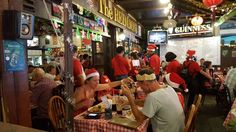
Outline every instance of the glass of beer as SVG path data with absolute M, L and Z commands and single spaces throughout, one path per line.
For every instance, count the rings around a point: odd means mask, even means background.
M 117 102 L 116 107 L 117 114 L 122 115 L 122 105 L 118 103 Z

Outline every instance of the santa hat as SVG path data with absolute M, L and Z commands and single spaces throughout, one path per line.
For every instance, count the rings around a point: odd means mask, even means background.
M 188 50 L 187 53 L 188 57 L 193 57 L 193 55 L 197 52 L 194 50 Z
M 185 92 L 189 92 L 188 91 L 185 81 L 176 73 L 169 73 L 165 75 L 165 78 L 167 82 L 171 87 L 175 88 L 179 88 L 180 85 L 182 85 L 182 88 L 183 86 Z
M 86 73 L 86 79 L 97 76 L 99 77 L 99 75 L 98 71 L 93 68 L 91 69 L 86 70 L 85 75 Z
M 147 49 L 149 51 L 155 51 L 156 49 L 156 45 L 154 44 L 148 44 Z

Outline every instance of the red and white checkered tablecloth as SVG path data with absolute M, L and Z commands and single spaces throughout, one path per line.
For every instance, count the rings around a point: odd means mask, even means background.
M 230 112 L 232 111 L 230 111 L 227 116 L 223 124 L 223 126 L 227 128 L 227 124 L 231 121 L 235 119 L 236 119 L 236 117 Z M 235 99 L 232 105 L 231 110 L 236 109 L 236 99 Z
M 74 132 L 145 132 L 147 131 L 148 123 L 149 120 L 148 119 L 143 122 L 137 129 L 134 129 L 118 125 L 110 123 L 109 124 L 109 120 L 105 120 L 104 118 L 96 119 L 84 119 L 83 115 L 87 113 L 83 113 L 83 114 L 78 115 L 75 117 L 74 118 Z

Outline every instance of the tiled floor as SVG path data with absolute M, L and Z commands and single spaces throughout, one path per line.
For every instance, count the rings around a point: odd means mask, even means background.
M 211 95 L 207 95 L 209 96 L 206 96 L 204 104 L 201 106 L 196 122 L 196 131 L 199 132 L 226 132 L 226 130 L 222 125 L 227 113 L 227 112 L 218 106 L 216 104 L 215 97 Z

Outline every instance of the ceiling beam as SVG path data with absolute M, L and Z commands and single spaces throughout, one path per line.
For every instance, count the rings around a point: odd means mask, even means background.
M 120 4 L 130 4 L 142 2 L 152 2 L 154 0 L 118 0 L 116 1 Z
M 161 10 L 165 8 L 164 6 L 160 7 L 159 5 L 159 7 L 155 6 L 150 6 L 152 7 L 145 7 L 139 8 L 127 9 L 127 11 L 132 12 L 139 12 L 144 11 L 157 10 Z

